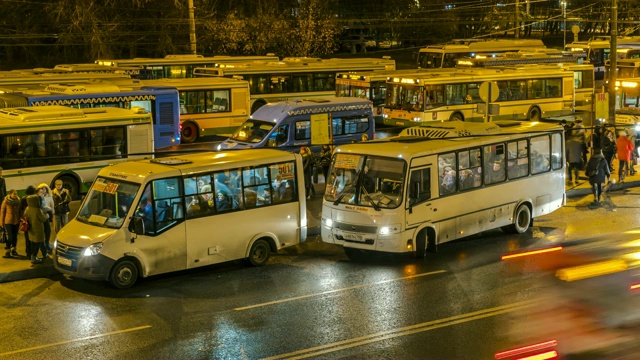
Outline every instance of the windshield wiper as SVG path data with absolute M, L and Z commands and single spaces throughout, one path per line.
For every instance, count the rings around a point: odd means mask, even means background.
M 376 211 L 380 211 L 380 209 L 379 205 L 375 203 L 363 185 L 361 188 L 361 190 L 364 194 L 364 198 L 369 202 Z

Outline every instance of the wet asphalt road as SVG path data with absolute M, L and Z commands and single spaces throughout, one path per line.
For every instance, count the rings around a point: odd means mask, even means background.
M 122 291 L 110 288 L 107 284 L 63 277 L 0 284 L 0 302 L 3 308 L 0 329 L 4 336 L 0 358 L 15 359 L 135 359 L 256 359 L 261 358 L 492 359 L 496 352 L 559 334 L 563 349 L 574 351 L 575 334 L 552 325 L 562 323 L 574 328 L 603 323 L 603 318 L 593 315 L 598 308 L 610 307 L 618 318 L 630 319 L 638 308 L 635 294 L 619 290 L 635 277 L 634 272 L 565 285 L 553 277 L 554 269 L 589 259 L 616 258 L 635 234 L 619 234 L 621 230 L 639 226 L 640 191 L 632 190 L 612 194 L 609 202 L 603 207 L 589 208 L 590 197 L 571 199 L 565 208 L 536 220 L 533 230 L 523 235 L 506 235 L 497 230 L 441 246 L 438 254 L 430 254 L 425 260 L 395 259 L 348 260 L 341 249 L 313 238 L 293 250 L 274 255 L 266 267 L 253 268 L 240 261 L 141 280 L 134 288 Z M 500 255 L 528 249 L 548 246 L 570 241 L 574 250 L 559 257 L 549 256 L 521 262 L 501 262 Z M 598 331 L 590 333 L 601 342 L 619 334 L 598 324 Z M 557 321 L 575 308 L 589 308 L 592 312 Z M 604 299 L 600 302 L 584 302 L 585 292 L 591 299 Z M 594 344 L 598 341 L 583 339 L 579 344 Z

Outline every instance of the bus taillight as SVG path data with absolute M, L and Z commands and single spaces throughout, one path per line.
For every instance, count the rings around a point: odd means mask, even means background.
M 500 360 L 555 360 L 559 359 L 558 352 L 553 348 L 558 345 L 556 340 L 552 340 L 543 342 L 512 349 L 501 352 L 495 354 L 495 359 Z

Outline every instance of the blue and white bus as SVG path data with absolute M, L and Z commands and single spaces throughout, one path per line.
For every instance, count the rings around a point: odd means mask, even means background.
M 329 139 L 326 143 L 338 145 L 366 139 L 373 139 L 375 128 L 375 123 L 372 104 L 370 100 L 351 97 L 329 97 L 310 100 L 293 100 L 266 104 L 253 113 L 235 132 L 231 137 L 220 144 L 217 150 L 230 149 L 273 147 L 296 150 L 303 146 L 323 145 L 311 139 L 324 134 Z M 312 116 L 322 117 L 324 114 L 327 121 L 327 129 L 316 127 L 316 131 L 321 132 L 326 134 L 312 133 Z M 333 131 L 329 132 L 329 123 Z
M 178 92 L 176 88 L 164 86 L 143 86 L 136 90 L 107 83 L 80 83 L 76 84 L 55 84 L 43 85 L 41 90 L 31 89 L 22 91 L 17 87 L 4 86 L 3 90 L 7 93 L 0 93 L 0 108 L 34 106 L 61 105 L 81 109 L 90 108 L 115 107 L 129 109 L 136 107 L 145 109 L 153 117 L 153 125 L 155 150 L 163 149 L 180 143 L 180 113 Z M 6 92 L 12 90 L 17 92 Z

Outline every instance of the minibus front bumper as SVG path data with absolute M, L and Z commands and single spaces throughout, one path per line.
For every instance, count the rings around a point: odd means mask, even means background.
M 60 243 L 58 243 L 53 253 L 53 258 L 54 268 L 61 273 L 70 275 L 76 277 L 91 280 L 108 280 L 110 270 L 116 261 L 101 254 L 89 256 L 83 256 L 84 248 L 76 247 Z

